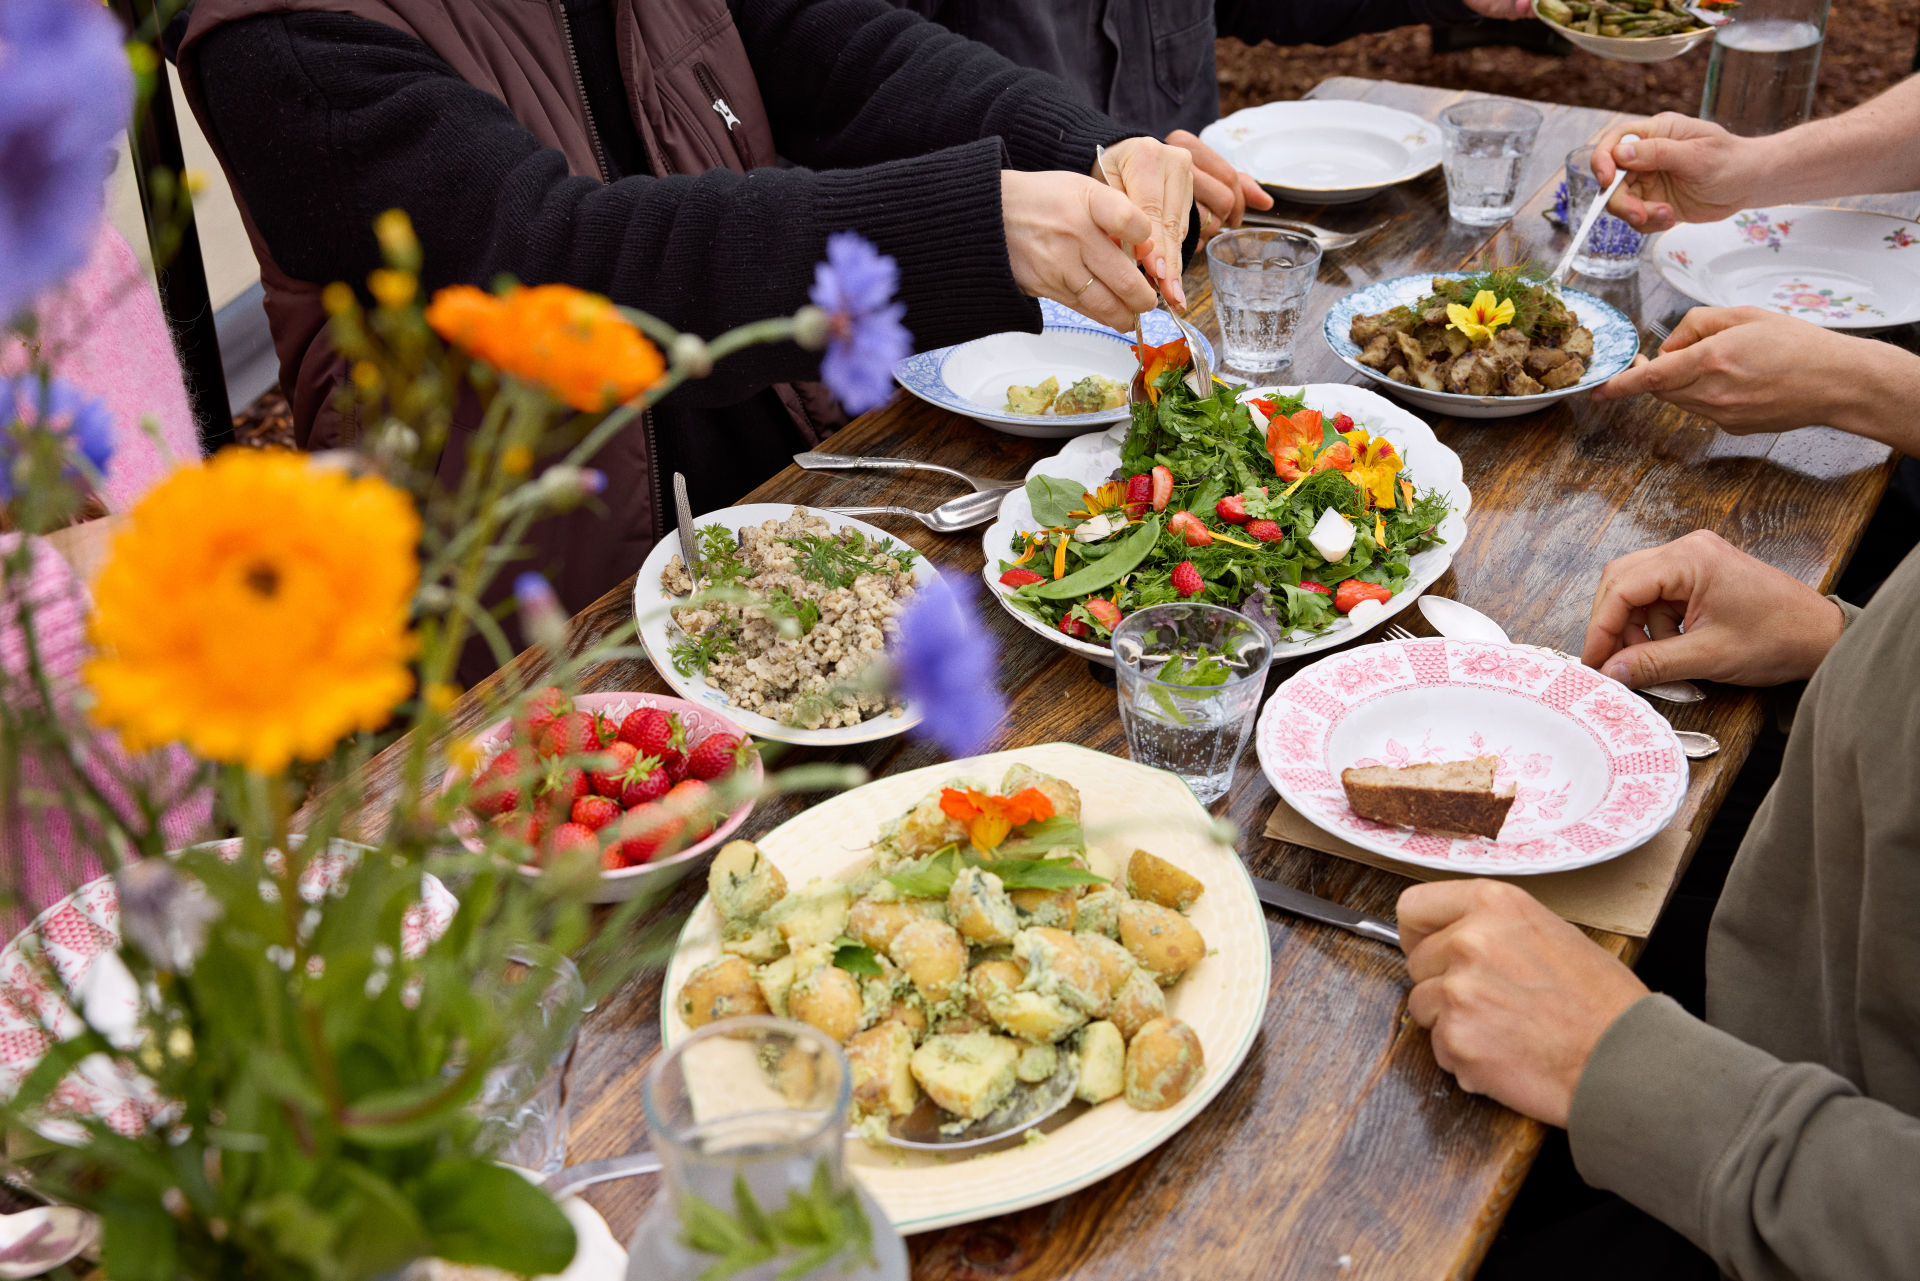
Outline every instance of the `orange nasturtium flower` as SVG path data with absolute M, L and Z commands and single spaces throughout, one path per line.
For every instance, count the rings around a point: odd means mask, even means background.
M 457 285 L 440 290 L 426 310 L 426 321 L 445 339 L 504 372 L 541 387 L 566 404 L 584 412 L 601 412 L 640 395 L 663 378 L 666 366 L 659 350 L 604 297 L 563 285 L 516 287 L 498 297 L 471 286 Z
M 1157 346 L 1140 343 L 1130 344 L 1140 364 L 1147 397 L 1151 403 L 1157 403 L 1159 390 L 1154 383 L 1167 368 L 1186 368 L 1192 364 L 1192 358 L 1184 338 Z
M 945 814 L 966 827 L 970 843 L 984 855 L 1001 845 L 1012 829 L 1027 823 L 1051 818 L 1055 811 L 1051 800 L 1038 788 L 1028 788 L 1010 797 L 985 794 L 974 789 L 963 790 L 948 788 L 941 792 L 940 807 Z
M 1396 484 L 1402 461 L 1390 441 L 1384 438 L 1371 438 L 1365 429 L 1357 428 L 1341 435 L 1351 444 L 1354 457 L 1350 477 L 1372 506 L 1389 509 L 1396 507 Z

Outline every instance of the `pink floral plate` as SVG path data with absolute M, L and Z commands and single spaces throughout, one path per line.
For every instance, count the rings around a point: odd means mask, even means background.
M 670 696 L 637 692 L 611 692 L 576 695 L 571 701 L 577 710 L 603 715 L 618 723 L 641 707 L 655 707 L 679 715 L 690 747 L 718 731 L 746 737 L 745 729 L 716 710 Z M 736 808 L 707 838 L 671 856 L 636 866 L 603 872 L 589 901 L 599 903 L 622 901 L 633 897 L 647 879 L 664 874 L 677 877 L 705 854 L 729 840 L 754 807 L 751 799 Z M 509 720 L 500 720 L 479 733 L 475 740 L 482 767 L 508 745 L 512 727 Z M 478 839 L 479 819 L 463 809 L 452 822 L 452 829 L 466 847 L 477 853 L 485 851 Z M 763 778 L 763 768 L 756 755 L 750 768 L 756 784 Z M 522 868 L 527 875 L 539 875 L 539 868 Z M 444 787 L 456 781 L 450 776 Z
M 85 1027 L 73 1006 L 84 1005 L 96 1027 L 129 1026 L 138 1014 L 138 994 L 124 966 L 98 964 L 119 945 L 119 901 L 114 879 L 103 875 L 48 908 L 0 951 L 0 1096 L 10 1096 L 26 1078 L 51 1044 L 78 1035 Z M 168 1109 L 146 1078 L 117 1068 L 101 1055 L 83 1061 L 56 1089 L 48 1117 L 37 1128 L 55 1141 L 78 1141 L 84 1133 L 62 1117 L 101 1117 L 120 1133 L 136 1135 Z M 458 905 L 439 878 L 423 873 L 421 898 L 402 918 L 401 951 L 415 958 L 444 933 Z M 325 855 L 310 861 L 300 880 L 301 897 L 314 903 L 340 884 L 363 848 L 337 841 Z M 240 842 L 233 840 L 215 843 L 224 858 L 238 857 Z
M 1480 874 L 1522 875 L 1566 870 L 1606 861 L 1644 844 L 1673 820 L 1689 784 L 1687 761 L 1667 720 L 1624 687 L 1577 663 L 1527 647 L 1427 638 L 1366 645 L 1317 661 L 1281 684 L 1262 710 L 1254 739 L 1262 769 L 1281 797 L 1315 825 L 1364 849 L 1418 866 Z M 1498 839 L 1452 837 L 1375 823 L 1352 812 L 1339 777 L 1344 768 L 1457 760 L 1488 754 L 1498 757 L 1497 786 L 1515 785 L 1517 796 Z

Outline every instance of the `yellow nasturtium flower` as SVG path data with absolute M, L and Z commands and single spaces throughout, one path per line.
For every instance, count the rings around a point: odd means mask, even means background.
M 1477 293 L 1471 307 L 1451 302 L 1446 308 L 1450 327 L 1459 331 L 1475 344 L 1490 341 L 1495 330 L 1512 322 L 1516 309 L 1511 299 L 1497 299 L 1491 291 L 1482 290 Z

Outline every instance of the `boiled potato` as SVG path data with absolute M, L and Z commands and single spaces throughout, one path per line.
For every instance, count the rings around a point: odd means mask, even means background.
M 929 1022 L 924 1000 L 916 993 L 896 998 L 882 1016 L 882 1022 L 897 1023 L 906 1029 L 916 1045 L 927 1031 Z
M 889 949 L 895 935 L 908 924 L 921 917 L 902 901 L 879 901 L 865 896 L 851 904 L 846 923 L 847 934 L 863 945 L 878 951 Z
M 990 1033 L 995 1030 L 991 1020 L 963 1013 L 948 1015 L 940 1019 L 934 1030 L 934 1035 L 954 1035 L 979 1032 Z
M 1020 1048 L 1012 1039 L 981 1032 L 934 1035 L 914 1051 L 910 1066 L 915 1079 L 939 1107 L 960 1117 L 975 1121 L 991 1112 L 1014 1089 Z
M 1163 986 L 1170 985 L 1204 956 L 1206 945 L 1199 931 L 1184 917 L 1172 909 L 1138 899 L 1129 899 L 1119 909 L 1120 941 L 1141 965 L 1152 973 Z
M 789 893 L 766 914 L 765 920 L 777 927 L 791 950 L 797 952 L 809 947 L 830 944 L 846 932 L 850 906 L 850 893 L 845 885 L 814 886 L 798 893 Z
M 990 946 L 1009 943 L 1020 926 L 1018 914 L 998 876 L 979 868 L 967 867 L 959 871 L 947 899 L 948 920 L 970 943 Z
M 788 950 L 784 938 L 774 926 L 742 919 L 729 919 L 723 924 L 721 948 L 724 952 L 741 957 L 754 964 L 764 964 L 777 959 Z
M 851 1070 L 852 1103 L 856 1114 L 903 1116 L 914 1110 L 918 1100 L 918 1089 L 911 1070 L 914 1040 L 908 1029 L 898 1022 L 886 1021 L 854 1036 L 846 1043 L 845 1050 Z
M 1087 1021 L 1087 1014 L 1054 995 L 1027 989 L 995 994 L 987 1001 L 988 1010 L 994 1021 L 1007 1032 L 1026 1041 L 1041 1043 L 1053 1043 L 1063 1038 Z
M 1075 1010 L 1092 1017 L 1102 1016 L 1110 1002 L 1111 994 L 1103 968 L 1077 941 L 1075 936 L 1058 929 L 1038 927 L 1021 931 L 1014 940 L 1014 957 L 1027 970 L 1022 988 L 1055 997 Z
M 1080 1065 L 1077 1097 L 1091 1104 L 1100 1104 L 1123 1093 L 1127 1047 L 1121 1032 L 1112 1022 L 1098 1021 L 1088 1025 L 1082 1033 L 1079 1047 Z
M 854 976 L 836 966 L 827 965 L 815 969 L 794 982 L 788 993 L 787 1004 L 790 1017 L 813 1025 L 837 1042 L 844 1042 L 860 1028 L 864 1006 L 863 996 Z
M 907 973 L 929 1006 L 936 1007 L 954 1002 L 962 994 L 967 968 L 967 948 L 960 936 L 951 926 L 932 920 L 922 919 L 906 925 L 894 937 L 888 953 Z
M 1003 779 L 1000 789 L 1000 795 L 1011 796 L 1029 788 L 1037 788 L 1052 802 L 1056 816 L 1077 823 L 1081 817 L 1081 801 L 1077 789 L 1064 780 L 1034 769 L 1028 765 L 1016 763 L 1010 767 Z
M 1151 1021 L 1138 1031 L 1128 1046 L 1125 1068 L 1125 1093 L 1128 1105 L 1138 1110 L 1160 1110 L 1171 1106 L 1183 1098 L 1204 1073 L 1204 1057 L 1198 1037 L 1188 1025 L 1178 1019 L 1162 1018 Z
M 888 870 L 899 862 L 914 859 L 965 839 L 965 828 L 939 808 L 941 789 L 935 789 L 904 815 L 883 825 L 876 846 L 881 871 Z
M 1027 1044 L 1021 1047 L 1020 1056 L 1016 1065 L 1016 1076 L 1018 1080 L 1031 1084 L 1046 1080 L 1054 1074 L 1059 1064 L 1059 1051 L 1052 1045 Z
M 1118 909 L 1126 897 L 1118 887 L 1109 884 L 1089 886 L 1077 902 L 1075 932 L 1098 934 L 1114 939 L 1118 939 Z
M 1200 881 L 1176 866 L 1144 850 L 1135 849 L 1127 866 L 1126 881 L 1128 892 L 1134 897 L 1182 912 L 1189 910 L 1205 890 Z
M 786 895 L 787 885 L 783 874 L 750 841 L 734 840 L 722 847 L 711 864 L 708 876 L 710 894 L 717 910 L 729 921 L 750 920 L 761 915 Z
M 1009 897 L 1019 913 L 1021 925 L 1049 927 L 1072 931 L 1076 925 L 1078 895 L 1072 890 L 1017 889 L 1010 892 Z
M 753 968 L 745 959 L 735 956 L 723 956 L 701 966 L 689 976 L 678 997 L 678 1012 L 689 1027 L 697 1028 L 718 1020 L 743 1015 L 770 1013 L 769 1005 L 755 979 Z
M 969 991 L 968 1012 L 969 1016 L 983 1021 L 991 1017 L 989 1005 L 990 1000 L 1018 990 L 1025 978 L 1025 970 L 1013 960 L 992 960 L 976 964 L 969 974 Z
M 1102 970 L 1108 992 L 1116 997 L 1140 967 L 1131 954 L 1117 942 L 1103 935 L 1081 932 L 1074 935 L 1075 942 Z
M 1136 972 L 1123 986 L 1114 999 L 1108 1017 L 1130 1042 L 1141 1027 L 1166 1015 L 1165 995 L 1158 983 L 1146 970 L 1136 967 Z
M 765 1001 L 774 1014 L 789 1018 L 788 997 L 790 990 L 797 979 L 832 961 L 833 949 L 829 946 L 820 946 L 792 953 L 760 966 L 754 973 Z

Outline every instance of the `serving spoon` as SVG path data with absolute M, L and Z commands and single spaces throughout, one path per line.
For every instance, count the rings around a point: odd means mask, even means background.
M 1457 639 L 1485 641 L 1497 644 L 1513 644 L 1503 628 L 1486 615 L 1451 598 L 1424 596 L 1419 601 L 1421 612 L 1440 635 Z M 1634 691 L 1650 698 L 1677 703 L 1693 703 L 1705 700 L 1705 693 L 1694 683 L 1682 680 L 1647 686 Z M 1550 651 L 1578 662 L 1574 656 L 1555 650 Z
M 890 515 L 911 517 L 918 520 L 931 531 L 942 533 L 955 533 L 987 523 L 995 519 L 1006 496 L 1020 487 L 1010 486 L 961 496 L 941 504 L 930 511 L 898 506 L 829 507 L 818 510 L 846 516 Z
M 1549 283 L 1556 286 L 1563 284 L 1570 275 L 1574 258 L 1586 241 L 1610 200 L 1627 176 L 1626 168 L 1617 168 L 1615 177 L 1590 207 L 1580 223 L 1560 261 L 1549 278 Z M 1629 133 L 1622 136 L 1621 142 L 1640 142 L 1640 135 Z
M 977 493 L 1004 489 L 1022 483 L 1014 480 L 981 477 L 953 468 L 922 460 L 875 456 L 840 455 L 816 451 L 806 451 L 793 455 L 793 462 L 804 470 L 880 470 L 893 471 L 914 470 L 941 473 L 961 480 Z

